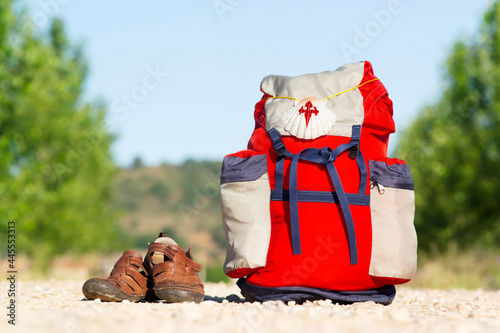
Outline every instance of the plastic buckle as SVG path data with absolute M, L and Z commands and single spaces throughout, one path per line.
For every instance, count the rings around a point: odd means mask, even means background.
M 281 158 L 285 156 L 287 152 L 287 150 L 283 143 L 281 143 L 279 148 L 275 146 L 275 149 L 278 156 L 279 157 Z
M 356 146 L 349 148 L 348 153 L 349 158 L 354 159 L 359 155 L 359 145 L 356 145 Z

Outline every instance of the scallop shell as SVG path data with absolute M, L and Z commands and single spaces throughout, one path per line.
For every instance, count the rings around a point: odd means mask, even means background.
M 314 97 L 307 97 L 299 102 L 283 114 L 282 121 L 285 130 L 293 136 L 303 139 L 314 139 L 327 134 L 333 127 L 336 121 L 336 116 L 333 111 L 326 107 L 326 103 L 318 100 Z

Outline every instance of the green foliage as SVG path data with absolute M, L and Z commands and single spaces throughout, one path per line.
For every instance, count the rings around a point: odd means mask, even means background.
M 456 243 L 462 248 L 480 245 L 484 247 L 498 247 L 500 243 L 500 215 L 498 211 L 498 191 L 500 186 L 500 4 L 497 0 L 491 6 L 484 18 L 479 34 L 469 42 L 460 41 L 456 43 L 446 63 L 445 72 L 445 86 L 443 94 L 439 101 L 423 109 L 419 116 L 400 137 L 397 156 L 407 160 L 411 168 L 415 184 L 416 200 L 416 214 L 415 223 L 419 237 L 419 247 L 426 252 L 435 249 L 446 251 L 448 243 Z
M 63 23 L 57 19 L 53 21 L 48 32 L 34 31 L 28 19 L 21 13 L 13 10 L 12 1 L 0 0 L 0 152 L 0 215 L 5 220 L 16 220 L 18 251 L 28 254 L 39 267 L 45 266 L 49 257 L 67 252 L 81 252 L 99 249 L 108 249 L 116 245 L 121 238 L 115 214 L 110 211 L 108 204 L 111 199 L 111 180 L 116 170 L 109 151 L 112 138 L 103 127 L 105 111 L 102 107 L 79 101 L 88 66 L 79 49 L 70 45 L 64 32 Z
M 450 244 L 445 251 L 432 251 L 429 253 L 420 253 L 418 272 L 414 279 L 409 283 L 410 287 L 447 289 L 454 288 L 496 290 L 500 289 L 500 252 L 498 249 L 486 249 L 478 247 L 472 249 L 460 250 L 454 244 Z
M 180 165 L 172 165 L 164 164 L 160 166 L 123 169 L 119 172 L 115 182 L 114 206 L 124 212 L 122 223 L 127 232 L 133 239 L 135 247 L 143 247 L 155 239 L 158 232 L 164 231 L 184 248 L 192 245 L 195 255 L 202 252 L 209 264 L 221 267 L 225 251 L 226 243 L 220 211 L 219 184 L 221 165 L 221 161 L 199 161 L 189 160 Z
M 160 216 L 174 216 L 179 219 L 179 224 L 190 223 L 190 220 L 201 218 L 216 214 L 217 226 L 221 226 L 220 215 L 220 205 L 218 192 L 221 166 L 221 162 L 215 161 L 199 161 L 189 160 L 179 166 L 166 164 L 156 167 L 147 167 L 124 169 L 119 173 L 115 186 L 114 204 L 120 209 L 126 212 L 144 214 L 154 214 Z M 206 223 L 201 223 L 200 228 L 207 229 Z
M 220 162 L 203 161 L 198 162 L 193 160 L 186 160 L 182 165 L 182 170 L 187 176 L 182 178 L 182 183 L 180 184 L 183 190 L 183 198 L 182 203 L 195 206 L 208 204 L 207 196 L 218 196 L 218 187 L 220 174 L 221 164 Z
M 165 182 L 161 182 L 161 181 L 152 185 L 150 189 L 150 192 L 157 197 L 164 200 L 166 199 L 170 191 L 169 187 L 168 186 Z
M 222 268 L 222 265 L 213 265 L 202 268 L 206 270 L 206 281 L 209 282 L 229 282 L 230 278 L 226 275 L 225 274 Z
M 142 168 L 140 167 L 144 167 L 144 165 L 141 158 L 139 157 L 135 157 L 132 163 L 132 168 L 137 169 Z

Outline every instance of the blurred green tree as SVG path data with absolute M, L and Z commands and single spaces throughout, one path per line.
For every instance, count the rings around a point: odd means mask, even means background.
M 435 104 L 425 107 L 414 121 L 399 137 L 399 143 L 396 152 L 397 156 L 406 159 L 412 169 L 416 194 L 416 217 L 415 222 L 419 238 L 419 247 L 425 251 L 435 248 L 444 252 L 450 243 L 454 243 L 463 249 L 473 246 L 500 247 L 500 214 L 498 202 L 500 185 L 500 2 L 495 0 L 486 13 L 478 34 L 469 41 L 460 41 L 456 42 L 447 60 L 444 73 L 445 79 L 444 90 L 441 97 Z
M 102 105 L 85 103 L 80 100 L 87 67 L 80 48 L 72 46 L 65 35 L 62 22 L 57 19 L 53 20 L 47 32 L 37 30 L 26 15 L 18 8 L 16 0 L 0 0 L 0 212 L 4 225 L 9 220 L 14 220 L 16 224 L 18 251 L 28 254 L 38 267 L 46 266 L 49 257 L 70 251 L 77 252 L 110 248 L 117 245 L 122 237 L 119 232 L 117 216 L 109 209 L 112 179 L 115 169 L 110 153 L 110 145 L 113 139 L 103 124 L 105 111 Z M 2 238 L 6 239 L 5 228 L 1 228 Z

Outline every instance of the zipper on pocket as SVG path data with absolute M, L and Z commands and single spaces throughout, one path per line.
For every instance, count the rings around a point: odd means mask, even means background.
M 378 181 L 373 178 L 371 178 L 371 189 L 372 189 L 376 186 L 378 189 L 379 194 L 383 194 L 385 193 L 385 189 L 383 185 L 378 182 Z

